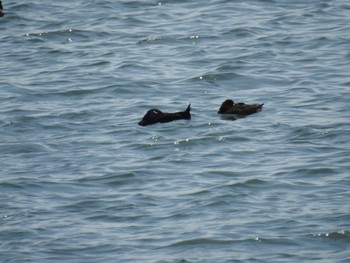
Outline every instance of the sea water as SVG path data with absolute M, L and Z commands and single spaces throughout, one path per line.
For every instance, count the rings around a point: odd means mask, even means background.
M 0 262 L 144 262 L 350 262 L 350 4 L 347 0 L 289 1 L 280 0 L 142 1 L 83 0 L 69 1 L 9 1 L 3 0 L 5 16 L 0 20 Z M 136 124 L 151 107 L 170 113 L 184 110 L 192 102 L 192 119 L 141 127 Z M 249 103 L 265 103 L 262 112 L 239 119 L 225 118 L 216 113 L 225 99 Z

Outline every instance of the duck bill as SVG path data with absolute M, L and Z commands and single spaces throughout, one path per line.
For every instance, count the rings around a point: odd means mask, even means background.
M 138 125 L 142 126 L 146 126 L 147 124 L 147 122 L 143 120 L 142 120 L 138 122 Z

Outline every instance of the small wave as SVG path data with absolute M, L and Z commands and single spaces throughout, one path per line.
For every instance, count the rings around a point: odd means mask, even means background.
M 79 41 L 85 41 L 88 39 L 99 39 L 103 37 L 106 37 L 109 33 L 104 32 L 100 31 L 84 30 L 78 30 L 70 28 L 66 29 L 49 31 L 46 31 L 34 33 L 28 33 L 24 36 L 36 39 L 49 40 L 57 40 L 62 39 L 66 40 L 70 42 Z
M 106 214 L 102 214 L 100 215 L 96 215 L 84 218 L 87 220 L 95 221 L 100 222 L 108 222 L 112 223 L 121 222 L 126 222 L 130 223 L 130 222 L 138 220 L 143 218 L 143 216 L 137 215 L 133 215 L 125 216 L 124 214 L 119 216 L 120 215 L 112 215 Z M 133 209 L 132 205 L 128 208 Z M 119 212 L 121 211 L 118 208 Z
M 1 150 L 3 154 L 21 154 L 38 153 L 42 153 L 54 151 L 49 146 L 37 143 L 19 143 L 21 144 L 16 143 L 12 143 L 10 144 L 2 144 L 1 146 Z
M 159 43 L 163 42 L 174 43 L 178 41 L 185 42 L 189 42 L 192 44 L 202 38 L 198 35 L 181 36 L 175 35 L 177 36 L 158 36 L 145 38 L 137 42 L 136 44 L 146 44 Z
M 185 259 L 181 258 L 180 259 L 166 260 L 156 261 L 156 263 L 191 263 L 194 261 L 189 261 Z
M 236 29 L 232 29 L 225 33 L 227 35 L 232 35 L 238 38 L 252 37 L 252 36 L 256 34 L 255 30 L 246 28 L 234 28 Z
M 24 186 L 18 183 L 5 182 L 1 182 L 3 183 L 0 183 L 0 190 L 1 188 L 3 193 L 5 190 L 6 189 L 16 189 L 16 190 L 20 189 L 24 189 Z
M 195 76 L 197 77 L 192 78 L 192 80 L 204 80 L 209 82 L 214 81 L 223 80 L 242 79 L 244 79 L 249 78 L 243 75 L 242 75 L 235 73 L 225 72 L 223 73 L 207 73 L 200 76 Z
M 201 238 L 190 239 L 186 240 L 178 241 L 165 246 L 166 247 L 173 247 L 194 246 L 215 246 L 230 245 L 238 243 L 247 243 L 255 242 L 269 244 L 274 244 L 279 245 L 283 244 L 288 245 L 295 245 L 297 244 L 290 239 L 280 238 L 273 238 L 251 237 L 244 237 L 246 238 L 232 239 L 224 239 L 226 240 L 221 239 Z
M 237 241 L 232 240 L 223 240 L 204 238 L 195 238 L 197 239 L 193 239 L 178 241 L 176 242 L 166 246 L 167 247 L 173 246 L 178 247 L 187 246 L 206 245 L 212 245 L 231 244 Z
M 336 172 L 335 170 L 331 168 L 319 167 L 313 167 L 311 168 L 304 168 L 298 169 L 293 171 L 294 174 L 298 175 L 302 175 L 308 177 L 306 176 L 319 175 L 317 176 L 326 175 L 324 176 L 336 174 Z
M 250 179 L 243 182 L 238 182 L 226 185 L 229 187 L 236 188 L 248 188 L 265 187 L 266 185 L 270 185 L 267 181 L 259 179 Z
M 320 233 L 314 234 L 311 236 L 316 237 L 326 238 L 335 239 L 349 239 L 350 241 L 350 230 L 339 230 L 341 231 L 337 231 L 325 233 Z
M 121 185 L 128 184 L 136 178 L 134 173 L 130 172 L 129 173 L 119 174 L 117 174 L 113 173 L 102 176 L 95 176 L 85 177 L 78 179 L 78 182 L 83 183 L 102 183 L 108 185 L 117 186 Z
M 57 95 L 67 97 L 73 97 L 71 96 L 77 97 L 75 96 L 79 97 L 87 95 L 92 95 L 100 93 L 105 89 L 104 87 L 100 88 L 95 88 L 90 88 L 89 89 L 85 88 L 77 89 L 78 88 L 68 89 L 64 91 L 51 92 L 48 94 L 44 94 L 44 96 L 50 95 L 51 96 L 55 96 Z M 40 95 L 41 94 L 37 95 L 40 96 Z
M 62 30 L 46 31 L 43 32 L 33 33 L 27 33 L 26 36 L 29 37 L 37 37 L 50 38 L 58 35 L 65 36 L 71 36 L 73 32 L 73 29 L 66 29 Z
M 165 40 L 167 38 L 161 37 L 148 37 L 150 38 L 146 38 L 141 40 L 136 43 L 137 45 L 144 44 L 158 43 Z

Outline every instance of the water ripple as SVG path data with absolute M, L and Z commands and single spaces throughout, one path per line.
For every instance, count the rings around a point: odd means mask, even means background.
M 349 5 L 345 0 L 331 1 L 238 1 L 214 0 L 206 2 L 190 1 L 71 1 L 18 3 L 14 1 L 4 1 L 6 15 L 0 18 L 0 117 L 0 173 L 2 245 L 0 249 L 0 262 L 42 261 L 93 262 L 234 262 L 347 262 L 349 255 L 349 119 Z M 175 112 L 185 107 L 192 102 L 192 119 L 141 127 L 136 124 L 149 108 L 158 108 L 165 112 Z M 216 113 L 220 105 L 227 98 L 240 102 L 265 104 L 261 112 L 241 118 L 221 116 Z

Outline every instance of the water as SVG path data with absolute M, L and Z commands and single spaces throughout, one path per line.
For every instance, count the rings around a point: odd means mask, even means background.
M 323 1 L 230 1 L 226 0 L 198 1 L 55 1 L 34 0 L 29 2 L 3 1 L 6 15 L 0 19 L 0 164 L 0 262 L 7 262 L 326 262 L 350 262 L 350 141 L 350 76 L 350 4 L 345 0 Z M 149 109 L 155 107 L 167 112 L 183 110 L 192 102 L 192 120 L 140 127 L 136 124 Z M 235 121 L 217 115 L 221 102 L 228 98 L 249 103 L 265 103 L 262 112 Z

